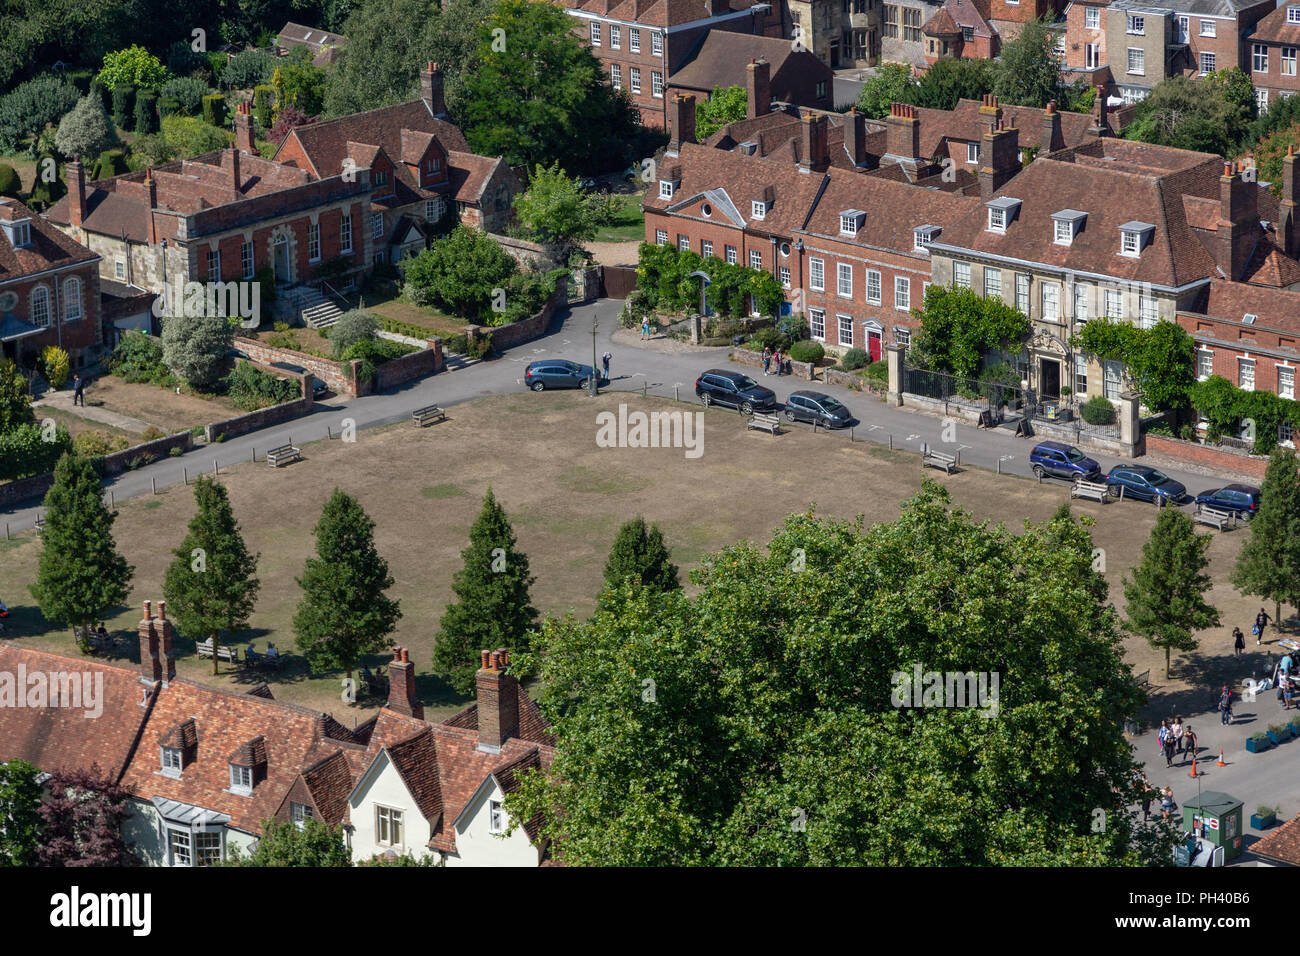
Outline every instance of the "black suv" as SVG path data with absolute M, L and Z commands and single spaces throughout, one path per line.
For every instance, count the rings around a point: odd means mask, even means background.
M 774 391 L 757 384 L 754 380 L 742 373 L 719 369 L 711 369 L 704 372 L 695 383 L 696 394 L 707 407 L 715 403 L 735 408 L 748 415 L 756 410 L 769 410 L 778 407 Z
M 1035 446 L 1030 455 L 1030 460 L 1034 475 L 1039 478 L 1047 476 L 1075 481 L 1080 479 L 1094 481 L 1102 481 L 1102 473 L 1099 463 L 1072 445 L 1054 441 L 1044 441 Z

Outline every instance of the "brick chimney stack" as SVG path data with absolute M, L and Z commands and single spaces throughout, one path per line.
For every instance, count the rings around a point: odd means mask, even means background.
M 1100 137 L 1109 136 L 1112 132 L 1109 125 L 1107 94 L 1104 87 L 1099 86 L 1095 88 L 1094 102 L 1091 112 L 1093 122 L 1089 130 L 1092 135 Z
M 986 125 L 986 132 L 992 132 L 1001 128 L 1002 118 L 1002 110 L 995 95 L 985 94 L 982 98 L 982 104 L 979 110 L 981 121 Z
M 444 75 L 436 63 L 428 62 L 426 70 L 421 73 L 421 96 L 431 114 L 436 117 L 445 118 L 447 114 L 444 95 Z
M 920 159 L 920 122 L 913 106 L 899 103 L 892 103 L 890 114 L 886 119 L 887 154 L 901 160 L 914 163 Z
M 847 127 L 845 131 L 845 139 L 855 166 L 864 168 L 868 163 L 866 148 L 866 129 L 865 114 L 858 112 L 854 106 L 850 111 Z
M 482 650 L 481 655 L 481 667 L 476 673 L 478 733 L 479 737 L 479 749 L 494 752 L 498 751 L 507 739 L 518 735 L 518 684 L 516 678 L 504 672 L 509 663 L 507 651 L 503 648 L 495 651 Z
M 1296 169 L 1297 158 L 1293 146 L 1289 146 L 1287 155 L 1283 160 L 1282 196 L 1280 205 L 1281 219 L 1277 227 L 1277 236 L 1286 255 L 1293 258 L 1300 257 L 1300 181 L 1297 180 Z
M 1240 173 L 1240 164 L 1224 163 L 1224 171 L 1220 179 L 1220 217 L 1217 227 L 1218 264 L 1230 280 L 1237 281 L 1241 279 L 1260 237 L 1258 202 L 1258 186 L 1253 182 L 1246 181 Z
M 240 151 L 236 148 L 229 148 L 222 151 L 222 168 L 230 173 L 232 188 L 235 194 L 235 200 L 241 199 L 240 192 L 241 181 L 240 172 Z
M 238 151 L 252 155 L 256 155 L 254 121 L 251 111 L 251 102 L 243 101 L 238 105 L 234 119 L 235 135 L 235 144 Z
M 166 601 L 158 601 L 158 618 L 152 617 L 151 609 L 152 603 L 146 599 L 143 603 L 143 617 L 138 626 L 138 634 L 140 645 L 140 664 L 142 679 L 149 682 L 170 681 L 175 678 L 175 668 L 173 652 L 174 629 L 171 621 L 166 618 Z
M 67 163 L 67 173 L 66 177 L 69 187 L 69 209 L 70 225 L 74 228 L 81 228 L 86 214 L 86 193 L 84 169 L 78 157 Z
M 981 143 L 979 176 L 981 198 L 986 202 L 1022 169 L 1019 157 L 1018 128 L 1007 128 L 999 118 L 997 127 L 986 132 Z
M 830 166 L 828 145 L 827 118 L 823 115 L 805 115 L 802 120 L 799 168 L 800 173 L 823 172 Z
M 158 205 L 156 181 L 152 177 L 151 170 L 147 169 L 144 182 L 144 186 L 150 211 L 147 225 L 148 239 L 149 245 L 157 245 L 159 237 L 154 212 Z
M 1061 116 L 1057 109 L 1057 102 L 1053 100 L 1048 103 L 1044 119 L 1042 143 L 1038 154 L 1044 155 L 1064 148 L 1065 144 L 1061 124 Z
M 423 706 L 416 693 L 415 684 L 414 664 L 409 660 L 409 650 L 404 647 L 395 647 L 393 659 L 389 665 L 390 692 L 387 704 L 388 708 L 397 712 L 420 719 L 424 717 Z
M 695 143 L 696 113 L 696 103 L 694 94 L 686 93 L 678 93 L 673 96 L 670 111 L 670 140 L 665 155 L 675 156 L 679 154 L 681 145 L 685 143 Z
M 752 118 L 770 113 L 772 98 L 770 83 L 770 65 L 766 58 L 761 59 L 752 59 L 746 70 L 747 78 L 747 118 Z

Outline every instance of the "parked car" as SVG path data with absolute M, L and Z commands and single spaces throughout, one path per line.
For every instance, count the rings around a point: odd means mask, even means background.
M 1107 476 L 1105 482 L 1112 497 L 1120 497 L 1121 489 L 1124 496 L 1146 501 L 1152 501 L 1159 505 L 1178 503 L 1186 494 L 1185 486 L 1152 467 L 1143 465 L 1123 465 L 1114 467 Z
M 526 387 L 539 392 L 547 389 L 570 388 L 587 388 L 592 374 L 592 366 L 584 365 L 561 359 L 551 359 L 532 362 L 526 368 L 524 379 Z M 610 382 L 602 373 L 597 380 L 598 386 L 605 386 Z
M 695 383 L 696 394 L 706 406 L 716 403 L 736 408 L 747 415 L 757 410 L 779 410 L 780 406 L 773 391 L 758 384 L 746 374 L 720 369 L 711 369 L 704 372 Z
M 784 417 L 791 422 L 799 421 L 814 422 L 828 428 L 845 427 L 853 421 L 853 416 L 849 409 L 835 398 L 820 392 L 799 389 L 791 394 L 784 407 Z
M 1197 507 L 1204 506 L 1236 514 L 1249 519 L 1258 513 L 1261 489 L 1254 486 L 1243 484 L 1231 484 L 1221 488 L 1208 490 L 1195 497 Z
M 1053 441 L 1044 441 L 1034 447 L 1029 456 L 1034 476 L 1041 478 L 1045 476 L 1073 480 L 1081 479 L 1095 481 L 1102 479 L 1102 469 L 1097 461 L 1087 456 L 1076 447 L 1065 443 Z

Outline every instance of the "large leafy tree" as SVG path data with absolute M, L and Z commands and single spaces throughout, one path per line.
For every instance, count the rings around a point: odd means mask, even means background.
M 926 72 L 916 88 L 916 104 L 927 108 L 947 110 L 953 110 L 960 99 L 977 99 L 993 91 L 996 80 L 996 63 L 990 60 L 970 58 L 943 58 L 934 63 Z
M 36 865 L 41 841 L 41 821 L 39 809 L 41 798 L 41 787 L 37 780 L 40 770 L 22 760 L 14 759 L 0 765 L 0 867 L 23 867 Z
M 598 197 L 582 190 L 577 180 L 570 178 L 556 162 L 549 167 L 536 167 L 529 183 L 527 191 L 515 197 L 514 205 L 519 221 L 537 241 L 566 245 L 587 241 L 595 236 L 599 219 Z
M 681 588 L 677 566 L 672 563 L 670 551 L 657 524 L 647 524 L 642 516 L 638 515 L 620 527 L 606 564 L 604 575 L 606 587 L 616 590 L 629 579 L 656 591 L 670 591 Z
M 187 383 L 202 389 L 212 388 L 221 377 L 234 336 L 234 328 L 228 318 L 218 315 L 179 314 L 165 317 L 162 322 L 163 362 Z
M 560 7 L 528 0 L 500 0 L 481 28 L 477 64 L 472 74 L 464 77 L 462 100 L 457 115 L 472 149 L 481 155 L 504 156 L 510 165 L 548 165 L 557 160 L 567 168 L 583 174 L 625 165 L 639 129 L 638 115 L 625 91 L 615 91 L 606 83 L 600 63 L 573 32 L 573 21 Z
M 512 651 L 526 651 L 528 633 L 534 625 L 538 613 L 530 602 L 529 589 L 533 581 L 527 556 L 517 548 L 515 535 L 507 515 L 489 487 L 479 514 L 470 530 L 470 544 L 461 552 L 465 566 L 454 575 L 452 586 L 458 600 L 449 605 L 441 619 L 433 657 L 434 670 L 460 694 L 468 696 L 473 693 L 475 672 L 480 650 L 503 647 Z
M 928 481 L 896 521 L 874 525 L 820 520 L 811 512 L 790 517 L 765 550 L 744 543 L 713 554 L 692 576 L 697 596 L 623 585 L 621 600 L 584 623 L 571 616 L 548 622 L 520 666 L 541 667 L 542 705 L 558 736 L 558 752 L 551 774 L 527 774 L 522 790 L 505 798 L 515 820 L 541 813 L 561 859 L 576 865 L 921 865 L 1162 863 L 1167 859 L 1165 830 L 1145 830 L 1127 808 L 1134 800 L 1133 756 L 1122 725 L 1143 703 L 1123 660 L 1115 612 L 1107 603 L 1105 579 L 1093 569 L 1091 534 L 1065 515 L 1017 534 L 954 509 L 944 488 Z M 904 707 L 896 696 L 916 665 L 928 672 L 980 672 L 1000 675 L 996 712 L 968 707 Z
M 213 642 L 213 673 L 217 674 L 222 631 L 235 631 L 246 627 L 261 586 L 256 571 L 259 556 L 248 551 L 231 507 L 226 489 L 211 477 L 199 477 L 193 487 L 197 510 L 190 522 L 188 531 L 165 575 L 164 592 L 172 612 L 183 631 L 195 637 L 204 636 Z
M 418 76 L 421 66 L 419 43 L 426 24 L 442 23 L 438 0 L 369 0 L 353 10 L 342 30 L 349 40 L 326 80 L 325 109 L 328 116 L 335 117 L 403 101 L 418 95 Z
M 117 133 L 98 95 L 88 95 L 80 100 L 60 121 L 55 134 L 54 143 L 60 153 L 71 158 L 94 156 L 118 142 Z
M 10 359 L 0 359 L 0 434 L 20 425 L 32 423 L 35 419 L 31 406 L 31 396 L 28 384 L 14 361 Z
M 111 528 L 118 512 L 109 510 L 104 503 L 99 478 L 90 462 L 72 454 L 65 454 L 55 467 L 53 484 L 44 498 L 45 518 L 37 577 L 30 590 L 46 619 L 81 627 L 83 636 L 95 621 L 105 616 L 105 612 L 126 600 L 134 570 L 116 550 Z
M 373 541 L 374 524 L 356 499 L 337 488 L 326 504 L 314 530 L 317 556 L 307 558 L 303 576 L 296 581 L 304 592 L 293 621 L 299 650 L 305 655 L 312 670 L 343 669 L 350 681 L 361 656 L 382 651 L 401 614 L 399 602 L 384 594 L 394 583 L 386 561 L 378 554 Z
M 1030 333 L 1029 320 L 1023 313 L 995 298 L 980 296 L 971 289 L 941 286 L 936 284 L 926 290 L 922 308 L 917 313 L 922 326 L 914 341 L 913 351 L 917 362 L 936 370 L 971 378 L 978 376 L 986 353 L 993 349 L 1004 349 L 1025 341 Z
M 491 316 L 496 289 L 504 289 L 508 280 L 518 272 L 518 263 L 491 237 L 475 229 L 458 226 L 444 239 L 438 240 L 408 263 L 405 273 L 405 291 L 417 304 L 434 306 L 453 315 L 474 321 L 482 321 Z
M 1049 101 L 1061 98 L 1062 84 L 1060 72 L 1061 60 L 1054 51 L 1055 36 L 1040 19 L 1027 23 L 1017 37 L 1003 44 L 997 69 L 995 91 L 1000 100 L 1006 104 L 1045 108 Z
M 292 822 L 278 823 L 270 819 L 263 822 L 261 836 L 252 852 L 247 854 L 233 847 L 224 865 L 247 867 L 351 867 L 350 853 L 345 843 L 341 828 L 309 817 L 300 828 Z
M 1281 605 L 1285 603 L 1300 606 L 1300 480 L 1297 476 L 1298 461 L 1293 451 L 1279 446 L 1273 450 L 1263 481 L 1258 512 L 1251 521 L 1249 538 L 1243 545 L 1229 580 L 1241 592 L 1275 602 L 1274 620 L 1281 621 Z
M 744 86 L 732 86 L 727 88 L 715 87 L 707 100 L 698 105 L 696 113 L 696 137 L 702 141 L 727 124 L 747 118 L 748 94 Z
M 1142 561 L 1124 582 L 1128 630 L 1148 640 L 1152 646 L 1165 651 L 1165 676 L 1169 676 L 1171 651 L 1191 651 L 1197 647 L 1194 631 L 1219 624 L 1220 613 L 1203 598 L 1212 583 L 1205 571 L 1209 562 L 1206 554 L 1211 538 L 1196 534 L 1191 516 L 1175 508 L 1163 508 L 1144 547 Z
M 1134 120 L 1124 133 L 1126 138 L 1186 149 L 1232 156 L 1236 154 L 1238 145 L 1247 135 L 1257 111 L 1249 79 L 1237 68 L 1203 77 L 1173 76 L 1156 84 L 1148 98 L 1142 102 Z
M 894 102 L 912 104 L 918 103 L 918 84 L 909 66 L 898 63 L 883 63 L 874 75 L 862 84 L 857 104 L 857 108 L 873 119 L 889 115 L 891 106 Z
M 123 825 L 130 811 L 131 790 L 100 771 L 97 764 L 88 769 L 56 771 L 46 783 L 48 792 L 39 809 L 42 825 L 41 844 L 38 851 L 40 865 L 55 867 L 117 867 L 134 865 L 139 862 L 124 838 Z
M 112 93 L 120 84 L 139 89 L 157 90 L 167 78 L 167 70 L 161 60 L 136 43 L 129 47 L 108 54 L 104 57 L 103 66 L 97 77 L 102 86 Z

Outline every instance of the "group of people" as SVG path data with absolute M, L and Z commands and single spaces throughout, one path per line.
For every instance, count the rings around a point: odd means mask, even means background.
M 1150 817 L 1151 804 L 1158 794 L 1147 779 L 1145 773 L 1141 773 L 1139 784 L 1141 794 L 1140 801 L 1143 813 L 1143 823 L 1148 822 Z M 1168 821 L 1170 817 L 1178 808 L 1171 786 L 1166 785 L 1158 791 L 1163 821 Z
M 1180 766 L 1185 765 L 1189 755 L 1194 760 L 1197 753 L 1197 738 L 1190 725 L 1184 723 L 1180 715 L 1169 719 L 1162 720 L 1158 733 L 1158 748 L 1165 756 L 1167 767 L 1172 767 L 1174 755 L 1181 755 Z
M 769 374 L 770 367 L 775 363 L 775 373 L 779 378 L 783 373 L 783 357 L 780 348 L 773 349 L 765 346 L 762 355 L 762 360 L 765 376 Z
M 1262 606 L 1252 627 L 1252 633 L 1256 638 L 1257 646 L 1261 645 L 1265 629 L 1272 619 Z M 1246 644 L 1244 635 L 1239 627 L 1234 627 L 1233 632 L 1235 656 L 1240 657 L 1244 654 Z

